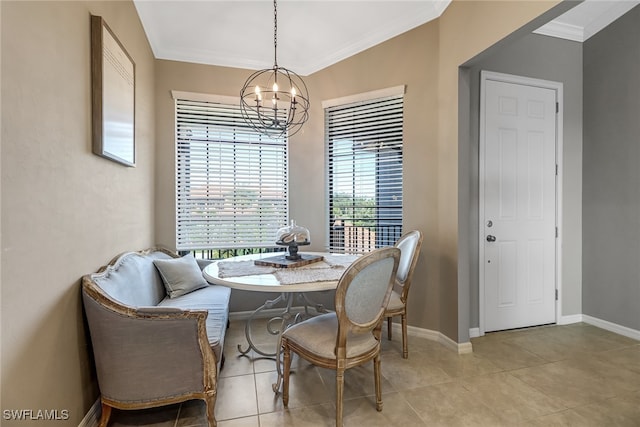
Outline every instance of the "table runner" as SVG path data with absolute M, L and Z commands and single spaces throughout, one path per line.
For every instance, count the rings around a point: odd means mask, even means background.
M 274 274 L 280 283 L 284 285 L 312 282 L 338 280 L 346 268 L 361 255 L 344 255 L 326 254 L 323 261 L 294 268 L 278 268 L 267 266 L 255 265 L 253 260 L 243 261 L 222 261 L 218 262 L 218 276 L 222 279 L 230 277 L 236 277 L 266 274 Z

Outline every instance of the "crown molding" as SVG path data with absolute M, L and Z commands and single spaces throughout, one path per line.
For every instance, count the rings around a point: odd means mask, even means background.
M 585 31 L 583 27 L 556 21 L 552 21 L 532 32 L 537 34 L 559 38 L 580 42 L 585 42 Z
M 427 9 L 422 13 L 415 14 L 410 16 L 405 16 L 394 21 L 387 21 L 384 26 L 379 26 L 373 31 L 367 34 L 363 34 L 358 38 L 334 52 L 329 52 L 323 56 L 319 56 L 317 61 L 303 64 L 297 64 L 298 74 L 305 76 L 321 70 L 368 49 L 431 21 L 439 18 L 451 2 L 451 0 L 440 0 L 430 3 L 431 8 Z
M 181 30 L 179 26 L 172 26 L 171 13 L 177 13 L 175 2 L 147 2 L 143 0 L 133 0 L 155 57 L 159 59 L 253 70 L 272 68 L 273 62 L 270 49 L 263 52 L 249 49 L 234 49 L 235 44 L 242 47 L 242 37 L 231 37 L 223 43 L 185 43 L 191 29 L 187 28 Z M 357 33 L 345 31 L 345 37 L 335 39 L 330 43 L 313 43 L 314 49 L 292 49 L 280 52 L 278 62 L 302 76 L 307 76 L 440 17 L 452 0 L 420 0 L 420 7 L 410 7 L 411 13 L 395 13 L 382 17 L 378 16 L 375 25 L 366 25 Z M 227 1 L 219 1 L 219 6 L 231 19 L 239 14 L 238 10 L 255 7 L 257 1 L 237 2 Z M 309 10 L 323 13 L 320 18 L 331 24 L 331 16 L 327 11 L 341 3 L 325 0 L 326 6 L 319 10 L 317 5 Z M 372 0 L 363 3 L 363 9 L 359 11 L 353 5 L 346 9 L 351 13 L 360 12 L 352 19 L 363 19 L 367 17 L 366 3 L 376 3 Z M 296 7 L 293 12 L 300 13 L 304 11 L 304 2 L 291 2 Z M 215 32 L 215 28 L 195 33 L 201 38 Z M 183 9 L 179 9 L 181 16 L 188 11 L 188 5 L 194 2 L 187 2 Z M 321 31 L 330 31 L 331 25 L 325 25 Z M 202 14 L 205 9 L 198 7 L 193 10 Z M 395 8 L 392 1 L 387 0 L 383 2 Z M 398 3 L 398 8 L 402 4 L 413 3 L 407 0 Z M 216 2 L 211 2 L 212 7 L 216 7 Z M 321 34 L 316 34 L 316 40 Z M 305 45 L 304 39 L 300 45 Z
M 600 31 L 626 13 L 640 3 L 638 0 L 624 0 L 626 1 L 611 2 L 611 6 L 601 14 L 587 24 L 584 29 L 584 41 L 585 41 Z
M 559 38 L 580 42 L 584 42 L 616 20 L 637 5 L 640 4 L 640 0 L 613 0 L 604 2 L 595 0 L 587 0 L 562 15 L 534 31 L 534 33 Z M 577 21 L 580 25 L 576 24 Z

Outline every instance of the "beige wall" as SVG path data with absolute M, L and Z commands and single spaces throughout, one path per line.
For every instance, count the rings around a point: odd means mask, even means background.
M 437 98 L 423 95 L 437 92 L 438 21 L 409 32 L 383 44 L 305 78 L 312 101 L 311 119 L 290 142 L 290 216 L 310 229 L 312 240 L 311 250 L 324 250 L 326 243 L 326 225 L 324 143 L 324 118 L 321 102 L 325 100 L 400 85 L 406 85 L 405 108 L 405 136 L 404 229 L 420 229 L 428 235 L 437 234 L 436 206 L 432 201 L 437 198 L 437 115 L 424 112 L 435 111 Z M 174 104 L 169 91 L 174 90 L 236 96 L 251 71 L 245 70 L 169 61 L 157 61 L 156 96 L 158 148 L 157 187 L 157 213 L 156 234 L 158 242 L 169 247 L 175 247 L 175 224 L 174 175 L 175 153 Z M 413 300 L 412 324 L 431 329 L 438 329 L 437 285 L 418 290 Z M 438 284 L 436 258 L 437 248 L 433 239 L 426 239 L 416 273 L 422 282 Z M 264 301 L 263 296 L 234 292 L 231 303 L 231 311 L 251 310 Z
M 459 337 L 458 328 L 469 329 L 468 312 L 462 321 L 467 325 L 459 325 L 458 295 L 458 66 L 489 47 L 556 4 L 550 1 L 483 2 L 454 1 L 439 20 L 428 23 L 305 78 L 311 98 L 310 121 L 290 141 L 290 216 L 311 229 L 312 249 L 322 250 L 325 246 L 326 212 L 325 198 L 324 123 L 321 101 L 397 85 L 406 84 L 405 110 L 404 229 L 420 229 L 426 235 L 421 258 L 416 268 L 415 284 L 409 304 L 409 323 L 417 327 L 440 331 L 456 341 Z M 159 61 L 157 74 L 158 194 L 158 220 L 156 230 L 159 242 L 171 247 L 175 245 L 174 184 L 172 170 L 174 163 L 173 103 L 168 92 L 173 89 L 236 96 L 250 71 L 165 61 Z M 232 298 L 232 309 L 249 309 L 257 300 L 248 301 L 245 295 L 242 300 L 248 305 L 235 305 Z M 469 284 L 460 287 L 467 295 Z
M 54 424 L 77 426 L 98 396 L 82 315 L 79 280 L 82 275 L 94 271 L 121 251 L 144 248 L 154 244 L 153 216 L 155 159 L 154 152 L 154 59 L 132 2 L 93 2 L 81 1 L 59 2 L 2 1 L 2 137 L 1 196 L 2 376 L 2 409 L 67 409 L 71 418 Z M 91 154 L 90 14 L 102 15 L 136 62 L 136 125 L 137 167 L 129 168 Z M 1 425 L 32 425 L 28 422 L 12 422 L 2 419 Z
M 72 419 L 59 425 L 77 425 L 97 396 L 82 318 L 78 278 L 94 270 L 120 251 L 148 247 L 156 242 L 174 247 L 174 117 L 170 89 L 235 96 L 250 71 L 154 60 L 132 2 L 16 2 L 2 1 L 2 114 L 1 195 L 2 409 L 69 409 Z M 410 304 L 409 324 L 442 332 L 454 339 L 458 338 L 457 220 L 458 216 L 457 90 L 458 66 L 557 2 L 477 2 L 455 1 L 438 21 L 429 23 L 308 77 L 313 106 L 311 120 L 291 141 L 291 216 L 311 228 L 315 250 L 324 247 L 324 149 L 322 100 L 406 83 L 405 227 L 420 229 L 427 235 Z M 89 14 L 102 15 L 137 63 L 136 117 L 137 167 L 130 169 L 91 154 L 90 111 Z
M 409 324 L 432 330 L 439 330 L 439 267 L 437 262 L 439 249 L 436 240 L 431 237 L 438 233 L 437 203 L 438 181 L 438 130 L 437 103 L 438 67 L 439 23 L 437 19 L 312 75 L 309 82 L 313 98 L 311 117 L 302 136 L 296 136 L 291 145 L 292 161 L 292 176 L 296 174 L 291 189 L 291 213 L 302 223 L 302 217 L 307 224 L 317 224 L 316 236 L 325 236 L 327 224 L 324 197 L 317 197 L 325 194 L 325 162 L 313 162 L 310 170 L 309 159 L 324 159 L 324 118 L 321 101 L 399 85 L 406 85 L 404 105 L 403 230 L 419 229 L 426 235 L 420 258 L 415 271 L 414 287 L 409 302 Z

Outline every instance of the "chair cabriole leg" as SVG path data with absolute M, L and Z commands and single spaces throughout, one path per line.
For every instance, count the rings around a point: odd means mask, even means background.
M 217 422 L 215 418 L 215 408 L 216 394 L 215 394 L 208 396 L 205 400 L 207 416 L 207 419 L 209 427 L 215 427 L 217 426 Z
M 282 347 L 283 355 L 283 404 L 286 408 L 288 406 L 289 394 L 289 378 L 290 372 L 291 358 L 290 349 L 286 340 L 282 340 L 283 349 Z
M 381 385 L 380 366 L 380 356 L 378 353 L 374 359 L 374 380 L 375 384 L 376 402 L 376 407 L 377 411 L 382 411 L 383 404 L 382 401 Z
M 99 423 L 99 427 L 106 427 L 108 423 L 111 413 L 112 408 L 108 405 L 103 402 L 102 403 L 102 412 L 101 417 Z
M 407 323 L 406 314 L 402 314 L 401 316 L 402 332 L 403 354 L 403 358 L 407 359 L 408 357 L 408 349 L 407 328 Z
M 336 427 L 343 427 L 343 400 L 344 378 L 344 369 L 338 368 L 336 372 Z

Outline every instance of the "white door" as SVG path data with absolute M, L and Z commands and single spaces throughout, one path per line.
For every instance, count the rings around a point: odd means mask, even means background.
M 480 279 L 484 292 L 484 311 L 484 332 L 552 323 L 556 322 L 556 240 L 556 173 L 557 91 L 552 88 L 494 80 L 483 74 L 483 89 L 481 110 L 480 197 L 480 240 Z

